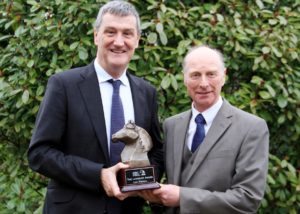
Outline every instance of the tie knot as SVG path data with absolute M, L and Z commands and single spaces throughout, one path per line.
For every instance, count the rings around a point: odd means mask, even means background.
M 203 116 L 201 115 L 203 114 L 198 114 L 195 119 L 195 122 L 198 124 L 205 124 L 206 122 Z
M 119 80 L 115 80 L 111 79 L 107 81 L 110 83 L 111 83 L 114 89 L 119 89 L 120 85 L 121 85 L 121 81 Z

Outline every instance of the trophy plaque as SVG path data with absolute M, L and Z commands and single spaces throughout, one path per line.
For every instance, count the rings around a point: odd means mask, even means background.
M 130 121 L 120 130 L 112 135 L 112 141 L 115 142 L 119 141 L 124 142 L 125 146 L 121 154 L 121 161 L 124 163 L 129 165 L 129 168 L 125 169 L 121 169 L 118 173 L 117 177 L 118 183 L 122 192 L 151 189 L 155 189 L 160 187 L 159 183 L 156 181 L 155 170 L 155 166 L 151 165 L 147 155 L 148 151 L 152 148 L 153 144 L 150 136 L 147 131 L 140 127 L 135 125 L 134 121 Z

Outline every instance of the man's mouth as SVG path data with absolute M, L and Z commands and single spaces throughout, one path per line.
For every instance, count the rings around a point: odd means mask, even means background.
M 210 91 L 206 91 L 204 92 L 195 92 L 198 94 L 202 95 L 206 95 L 210 93 Z
M 124 50 L 111 50 L 111 52 L 113 52 L 115 54 L 121 54 L 127 52 Z

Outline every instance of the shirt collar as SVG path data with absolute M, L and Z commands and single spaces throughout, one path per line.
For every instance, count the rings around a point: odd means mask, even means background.
M 221 96 L 220 96 L 217 102 L 212 106 L 203 112 L 199 112 L 199 111 L 195 109 L 193 103 L 192 104 L 192 118 L 191 118 L 194 122 L 195 117 L 200 113 L 202 114 L 205 120 L 207 125 L 211 124 L 215 117 L 222 105 L 223 101 Z
M 97 61 L 98 60 L 94 60 L 94 65 L 98 79 L 99 84 L 106 82 L 111 79 L 115 79 L 108 73 L 107 73 Z M 129 86 L 129 82 L 128 78 L 126 74 L 126 69 L 119 78 L 119 79 L 125 86 Z

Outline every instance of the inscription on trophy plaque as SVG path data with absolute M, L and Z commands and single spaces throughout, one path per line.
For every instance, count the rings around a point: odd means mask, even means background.
M 121 169 L 118 173 L 118 181 L 121 191 L 124 192 L 139 190 L 151 189 L 155 189 L 160 187 L 159 183 L 156 182 L 155 171 L 155 166 L 151 165 L 147 155 L 148 151 L 152 148 L 153 144 L 150 136 L 147 131 L 140 127 L 135 125 L 134 121 L 130 121 L 120 130 L 111 136 L 113 142 L 119 141 L 124 142 L 125 146 L 121 154 L 121 158 L 122 162 L 128 164 L 129 168 L 125 169 Z

